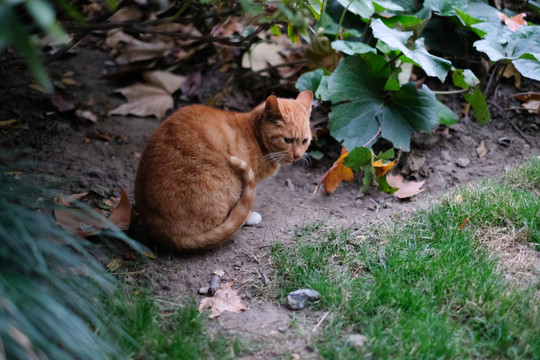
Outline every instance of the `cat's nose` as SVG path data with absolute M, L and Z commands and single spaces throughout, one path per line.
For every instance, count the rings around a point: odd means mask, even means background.
M 295 160 L 299 160 L 302 156 L 303 154 L 302 155 L 301 151 L 294 151 L 293 154 L 293 156 Z

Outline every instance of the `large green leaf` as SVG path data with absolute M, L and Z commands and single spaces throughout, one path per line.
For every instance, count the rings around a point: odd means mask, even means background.
M 394 147 L 399 148 L 405 151 L 409 151 L 410 141 L 410 136 L 414 131 L 423 130 L 430 133 L 439 122 L 438 111 L 438 103 L 433 93 L 425 86 L 419 92 L 415 84 L 411 82 L 402 87 L 383 108 L 378 118 L 381 125 L 381 136 L 393 143 Z
M 367 19 L 371 17 L 374 13 L 375 9 L 371 0 L 338 0 L 336 1 L 349 11 L 362 17 Z
M 348 149 L 365 146 L 372 147 L 371 139 L 381 130 L 381 136 L 392 142 L 396 148 L 409 151 L 411 133 L 417 130 L 424 130 L 430 133 L 439 121 L 438 113 L 439 105 L 433 93 L 425 86 L 419 92 L 413 82 L 405 85 L 395 93 L 391 92 L 385 97 L 384 87 L 391 71 L 383 57 L 369 54 L 363 56 L 355 55 L 342 60 L 332 75 L 328 76 L 328 98 L 333 104 L 329 119 L 331 135 L 339 141 L 343 141 L 343 145 Z
M 484 39 L 476 41 L 474 45 L 477 50 L 486 53 L 491 61 L 498 61 L 503 59 L 512 60 L 524 58 L 540 60 L 540 26 L 519 26 L 515 32 L 508 31 L 502 36 L 500 34 L 488 34 Z
M 319 86 L 324 75 L 324 71 L 321 69 L 317 69 L 317 70 L 305 73 L 300 76 L 297 81 L 296 87 L 300 92 L 306 90 L 311 90 L 315 94 Z
M 387 27 L 380 19 L 376 19 L 370 24 L 373 31 L 373 35 L 387 44 L 390 48 L 401 51 L 406 58 L 405 60 L 415 63 L 425 71 L 428 76 L 433 76 L 438 77 L 442 82 L 446 77 L 448 72 L 452 66 L 450 61 L 433 55 L 428 52 L 425 46 L 423 38 L 417 39 L 412 45 L 409 40 L 413 34 L 413 31 L 400 31 Z
M 454 8 L 463 9 L 469 4 L 469 0 L 424 0 L 424 7 L 428 8 L 432 11 L 438 15 L 443 16 L 454 16 L 455 14 Z
M 439 121 L 443 124 L 447 126 L 449 126 L 459 122 L 459 116 L 454 112 L 447 106 L 441 102 L 439 100 L 439 110 L 438 108 Z
M 540 81 L 540 61 L 536 60 L 524 59 L 517 59 L 512 61 L 512 63 L 519 72 L 525 77 L 535 80 Z
M 348 55 L 361 54 L 369 52 L 376 54 L 377 50 L 374 48 L 362 42 L 354 41 L 336 40 L 331 43 L 332 48 Z
M 309 0 L 308 3 L 309 8 L 316 20 L 320 20 L 321 15 L 322 11 L 322 4 L 321 0 Z

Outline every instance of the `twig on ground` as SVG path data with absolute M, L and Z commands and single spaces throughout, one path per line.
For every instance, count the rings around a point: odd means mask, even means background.
M 488 103 L 496 108 L 499 112 L 506 120 L 519 135 L 531 146 L 534 147 L 534 145 L 532 141 L 515 125 L 506 113 L 502 107 L 493 101 L 488 99 Z
M 321 318 L 312 330 L 313 333 L 316 332 L 319 327 L 329 314 L 329 311 L 327 311 Z
M 437 95 L 451 95 L 464 93 L 469 91 L 471 89 L 465 88 L 467 89 L 445 90 L 447 91 L 442 90 L 438 91 L 434 90 L 432 90 L 433 93 Z
M 212 296 L 216 293 L 219 288 L 221 280 L 221 277 L 225 274 L 224 270 L 215 270 L 214 272 L 213 270 L 208 290 L 208 296 Z

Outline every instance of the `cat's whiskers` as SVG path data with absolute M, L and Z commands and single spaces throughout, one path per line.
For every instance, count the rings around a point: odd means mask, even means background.
M 306 152 L 299 160 L 300 163 L 304 166 L 309 167 L 307 168 L 311 167 L 312 163 L 312 160 L 310 155 Z
M 286 159 L 286 151 L 278 151 L 280 152 L 276 152 L 268 153 L 268 154 L 264 156 L 264 159 L 271 162 L 279 162 L 285 159 Z

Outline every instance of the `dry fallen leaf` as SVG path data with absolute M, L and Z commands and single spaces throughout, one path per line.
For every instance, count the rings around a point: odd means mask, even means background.
M 508 63 L 505 67 L 503 73 L 502 71 L 502 76 L 505 78 L 509 78 L 513 76 L 514 78 L 514 84 L 516 88 L 520 88 L 521 86 L 521 74 L 515 67 L 512 63 Z
M 413 181 L 404 181 L 403 176 L 399 174 L 397 175 L 388 174 L 386 177 L 388 184 L 393 187 L 400 189 L 394 193 L 394 197 L 395 196 L 400 199 L 406 199 L 418 194 L 425 189 L 420 189 L 426 181 L 424 180 L 419 182 Z
M 90 194 L 84 193 L 72 195 L 67 198 L 61 196 L 55 201 L 61 206 L 54 210 L 54 214 L 58 224 L 67 231 L 71 231 L 83 237 L 87 237 L 99 234 L 102 230 L 110 227 L 110 221 L 122 230 L 129 230 L 131 213 L 131 205 L 125 192 L 121 187 L 121 199 L 112 212 L 108 220 L 100 214 L 99 210 L 92 209 L 88 207 L 74 207 L 73 204 L 76 200 L 82 200 Z
M 485 156 L 486 155 L 488 151 L 485 145 L 485 144 L 484 140 L 481 140 L 476 150 L 479 158 L 481 158 Z
M 525 22 L 524 18 L 526 15 L 525 13 L 521 13 L 514 16 L 510 18 L 506 15 L 503 13 L 498 12 L 498 15 L 505 24 L 510 30 L 514 32 L 518 27 L 523 25 L 527 25 L 526 20 Z
M 128 103 L 123 104 L 109 112 L 109 114 L 122 115 L 130 114 L 142 117 L 151 115 L 161 119 L 169 109 L 173 107 L 174 103 L 171 94 L 180 88 L 186 77 L 160 71 L 155 72 L 144 72 L 143 77 L 147 82 L 146 84 L 136 83 L 127 87 L 114 90 L 121 93 L 128 99 Z
M 522 107 L 523 105 L 523 108 L 527 109 L 529 113 L 536 113 L 540 112 L 540 93 L 536 93 L 532 92 L 531 93 L 521 94 L 522 95 L 517 95 L 516 98 L 523 102 Z
M 114 258 L 106 265 L 106 269 L 110 272 L 112 273 L 118 269 L 122 266 L 123 262 L 121 258 Z
M 352 181 L 354 177 L 353 170 L 343 164 L 344 159 L 348 156 L 349 152 L 342 148 L 342 153 L 340 157 L 333 165 L 325 174 L 315 189 L 314 193 L 315 195 L 323 183 L 326 194 L 329 194 L 335 191 L 339 185 L 343 180 L 348 181 Z
M 211 309 L 210 317 L 215 318 L 221 315 L 225 311 L 236 313 L 241 313 L 247 309 L 236 289 L 232 289 L 233 281 L 231 281 L 219 288 L 213 297 L 206 297 L 201 300 L 198 309 L 200 311 L 207 309 Z
M 121 189 L 121 197 L 119 202 L 114 209 L 109 218 L 110 221 L 117 226 L 120 230 L 128 230 L 130 226 L 131 210 L 131 205 L 128 197 L 126 193 L 123 188 L 119 188 Z
M 16 119 L 8 119 L 10 120 L 6 120 L 0 121 L 0 127 L 6 127 L 10 126 L 16 122 Z
M 88 120 L 89 121 L 93 123 L 97 123 L 98 121 L 98 119 L 96 115 L 90 111 L 88 110 L 83 110 L 79 108 L 75 111 L 75 115 L 81 120 L 84 122 Z
M 245 53 L 242 59 L 242 68 L 251 68 L 253 72 L 260 71 L 266 69 L 269 65 L 274 66 L 285 62 L 283 58 L 279 53 L 283 48 L 283 46 L 278 44 L 266 43 L 265 42 L 256 44 L 252 47 L 250 51 Z
M 120 30 L 110 30 L 107 34 L 106 44 L 113 49 L 112 55 L 116 57 L 116 61 L 121 64 L 153 59 L 161 56 L 165 54 L 173 48 L 174 44 L 173 41 L 165 42 L 154 39 L 150 42 L 142 41 L 131 36 Z
M 102 231 L 107 225 L 106 219 L 100 216 L 95 212 L 88 208 L 78 208 L 72 207 L 70 202 L 66 200 L 62 195 L 57 199 L 57 203 L 62 206 L 54 210 L 54 214 L 58 224 L 65 230 L 74 232 L 80 236 L 85 237 L 96 235 Z

